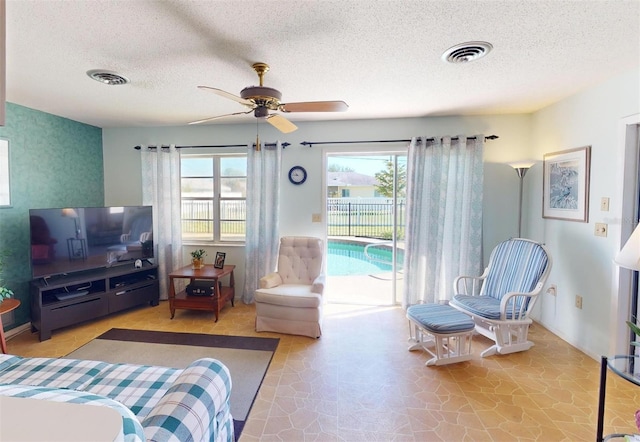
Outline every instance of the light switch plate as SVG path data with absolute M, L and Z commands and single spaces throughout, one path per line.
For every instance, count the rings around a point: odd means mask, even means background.
M 600 210 L 603 211 L 609 211 L 609 198 L 607 197 L 602 197 L 601 200 L 601 205 Z

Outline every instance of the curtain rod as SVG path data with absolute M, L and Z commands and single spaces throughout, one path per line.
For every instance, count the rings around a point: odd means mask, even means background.
M 315 144 L 355 144 L 378 143 L 390 143 L 411 142 L 411 139 L 397 139 L 395 140 L 383 140 L 361 141 L 332 141 L 312 142 L 304 141 L 299 144 L 311 147 Z M 499 138 L 497 135 L 492 135 L 484 137 L 485 141 L 488 140 L 493 140 Z M 477 137 L 467 137 L 467 140 L 475 140 Z M 426 141 L 434 141 L 436 138 L 427 138 Z M 457 140 L 459 137 L 454 137 L 450 140 Z
M 247 147 L 247 144 L 236 144 L 234 145 L 202 145 L 180 146 L 174 146 L 178 149 L 187 148 L 217 148 L 240 147 Z M 277 143 L 264 143 L 263 146 L 268 147 L 275 147 Z M 158 147 L 159 146 L 151 145 L 146 147 L 149 149 L 158 149 Z M 161 145 L 159 148 L 164 149 L 170 148 L 170 145 Z M 281 144 L 282 147 L 285 148 L 291 144 L 286 142 Z M 143 148 L 139 145 L 133 147 L 136 150 L 140 150 Z M 253 142 L 252 146 L 254 147 L 257 145 Z

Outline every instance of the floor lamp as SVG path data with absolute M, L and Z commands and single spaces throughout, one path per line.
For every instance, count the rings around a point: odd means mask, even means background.
M 79 216 L 77 211 L 73 208 L 63 208 L 62 211 L 62 216 L 65 217 L 71 218 L 74 220 L 75 226 L 75 236 L 78 240 L 81 236 L 81 232 L 79 224 Z
M 619 266 L 636 272 L 640 271 L 640 223 L 634 230 L 632 234 L 623 247 L 614 258 L 614 262 Z M 634 319 L 637 313 L 638 303 L 638 274 L 634 272 L 632 283 L 633 282 L 630 307 L 631 311 L 631 318 L 634 324 L 638 322 Z M 635 333 L 631 330 L 630 334 L 632 342 L 635 339 Z
M 630 237 L 616 256 L 614 260 L 616 264 L 624 268 L 637 271 L 640 271 L 640 224 L 635 229 Z
M 517 237 L 520 238 L 521 236 L 522 211 L 523 189 L 523 181 L 527 171 L 536 163 L 531 161 L 520 161 L 522 162 L 510 163 L 508 164 L 514 168 L 519 178 L 519 199 L 518 226 L 518 232 Z

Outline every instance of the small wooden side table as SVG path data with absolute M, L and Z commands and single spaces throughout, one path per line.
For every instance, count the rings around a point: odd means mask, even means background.
M 215 312 L 215 323 L 218 320 L 220 311 L 228 300 L 234 306 L 235 293 L 233 272 L 236 265 L 226 265 L 221 269 L 215 268 L 212 264 L 208 264 L 200 269 L 193 269 L 191 265 L 182 268 L 172 272 L 169 275 L 169 302 L 171 317 L 173 320 L 176 309 L 186 309 L 211 311 Z M 189 296 L 184 289 L 176 294 L 175 283 L 175 279 L 189 279 L 191 282 L 195 280 L 210 280 L 214 289 L 212 296 Z M 228 275 L 229 277 L 229 285 L 221 287 L 218 281 Z
M 4 331 L 1 317 L 3 313 L 7 313 L 16 309 L 20 306 L 21 303 L 20 300 L 13 298 L 8 298 L 1 302 L 0 303 L 0 346 L 1 350 L 5 355 L 7 352 L 7 348 L 6 344 Z

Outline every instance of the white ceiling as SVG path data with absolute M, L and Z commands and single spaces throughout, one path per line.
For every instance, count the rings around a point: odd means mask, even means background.
M 7 32 L 7 101 L 101 127 L 182 125 L 193 120 L 246 110 L 238 103 L 196 88 L 199 84 L 216 87 L 237 95 L 243 87 L 259 84 L 250 64 L 266 61 L 271 67 L 264 84 L 282 91 L 282 102 L 345 100 L 351 108 L 345 113 L 294 113 L 286 115 L 291 121 L 383 118 L 532 112 L 640 64 L 640 0 L 562 0 L 417 1 L 347 0 L 210 0 L 206 1 L 110 0 L 6 0 Z M 441 61 L 441 54 L 452 45 L 475 40 L 490 42 L 495 48 L 486 57 L 471 63 L 451 65 Z M 90 79 L 85 73 L 93 68 L 115 71 L 131 80 L 129 85 L 109 86 Z M 216 123 L 248 122 L 254 116 L 228 117 Z

